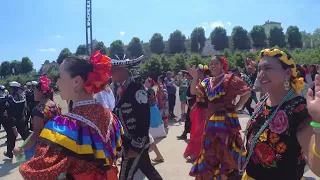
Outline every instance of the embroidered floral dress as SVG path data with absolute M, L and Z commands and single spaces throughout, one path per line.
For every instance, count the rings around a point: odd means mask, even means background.
M 39 144 L 36 149 L 34 157 L 30 160 L 20 166 L 20 172 L 25 180 L 30 180 L 34 179 L 41 180 L 55 180 L 62 173 L 68 172 L 74 179 L 95 179 L 97 176 L 104 177 L 109 173 L 113 163 L 116 158 L 116 149 L 120 147 L 121 143 L 120 135 L 124 133 L 119 120 L 108 110 L 102 105 L 95 101 L 83 101 L 74 104 L 72 112 L 49 120 L 45 125 L 40 135 Z
M 241 144 L 242 146 L 242 140 L 239 132 L 241 129 L 240 125 L 233 101 L 238 95 L 244 95 L 251 92 L 250 91 L 245 82 L 233 74 L 227 74 L 221 76 L 214 81 L 210 81 L 211 78 L 207 78 L 202 81 L 198 87 L 198 91 L 196 100 L 197 102 L 197 107 L 201 108 L 205 108 L 204 115 L 205 120 L 204 133 L 202 139 L 202 146 L 200 154 L 194 163 L 192 169 L 191 167 L 190 175 L 196 177 L 195 180 L 216 180 L 220 179 L 222 174 L 228 176 L 231 171 L 237 173 L 237 165 Z
M 160 111 L 162 116 L 162 120 L 165 122 L 167 122 L 169 114 L 169 106 L 168 93 L 166 88 L 164 84 L 160 84 L 160 83 L 158 84 L 157 97 L 158 107 Z
M 304 169 L 306 164 L 303 153 L 297 138 L 297 133 L 300 125 L 306 121 L 309 117 L 306 105 L 306 99 L 300 96 L 298 96 L 284 103 L 279 109 L 274 118 L 266 128 L 260 135 L 254 148 L 253 153 L 246 168 L 246 175 L 257 180 L 281 180 L 285 179 L 292 180 L 300 180 L 304 173 Z M 247 138 L 248 142 L 246 146 L 248 149 L 252 139 L 256 134 L 272 112 L 277 108 L 275 107 L 270 107 L 264 104 L 263 107 L 249 126 Z

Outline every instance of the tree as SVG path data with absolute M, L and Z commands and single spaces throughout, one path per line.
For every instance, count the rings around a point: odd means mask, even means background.
M 168 41 L 169 47 L 169 52 L 170 54 L 183 53 L 186 51 L 185 42 L 186 37 L 185 36 L 180 30 L 177 30 L 172 33 L 171 33 Z
M 187 63 L 188 67 L 190 67 L 194 65 L 197 67 L 199 64 L 205 64 L 204 58 L 203 60 L 199 54 L 194 54 L 192 55 L 191 55 L 189 59 L 188 58 Z
M 163 40 L 163 36 L 159 33 L 154 33 L 149 42 L 150 49 L 152 53 L 159 54 L 160 54 L 164 53 L 165 49 L 165 45 Z
M 312 48 L 312 38 L 313 38 L 311 33 L 307 33 L 306 31 L 302 31 L 300 32 L 302 37 L 303 48 Z
M 21 62 L 17 60 L 13 60 L 12 62 L 11 60 L 9 71 L 11 75 L 11 73 L 17 75 L 21 73 Z
M 60 53 L 57 60 L 57 63 L 60 64 L 62 63 L 64 59 L 72 55 L 72 54 L 68 48 L 64 48 Z
M 32 71 L 33 69 L 33 64 L 31 60 L 30 61 L 29 57 L 23 57 L 21 61 L 20 67 L 21 69 L 21 73 L 28 73 Z
M 6 76 L 11 74 L 10 66 L 10 62 L 8 61 L 4 61 L 1 63 L 0 72 L 1 76 Z
M 161 75 L 162 71 L 161 73 L 162 66 L 161 68 L 161 57 L 159 55 L 155 54 L 153 54 L 147 62 L 141 65 L 141 70 L 142 74 L 146 77 L 151 77 L 153 79 L 157 79 L 157 77 Z
M 103 42 L 102 41 L 98 41 L 100 42 L 95 43 L 93 48 L 95 51 L 100 50 L 100 53 L 106 55 L 107 53 L 107 49 Z
M 289 45 L 290 48 L 302 48 L 303 44 L 302 40 L 302 36 L 300 32 L 298 27 L 296 26 L 289 26 L 287 29 L 286 34 L 288 39 L 287 41 Z
M 225 29 L 222 27 L 216 27 L 211 33 L 210 35 L 211 43 L 214 47 L 215 50 L 223 50 L 227 48 L 229 48 L 229 41 L 227 35 L 226 29 Z
M 205 42 L 206 40 L 204 28 L 200 27 L 195 28 L 193 31 L 192 30 L 190 41 L 191 39 L 191 52 L 198 52 L 196 53 L 202 52 L 203 47 L 205 46 Z
M 262 48 L 267 47 L 267 41 L 266 43 L 267 38 L 264 27 L 260 25 L 255 25 L 250 32 L 250 35 L 253 42 L 253 47 L 261 49 Z
M 312 45 L 313 43 L 312 47 L 319 48 L 320 48 L 320 28 L 318 28 L 313 32 L 312 39 Z
M 250 49 L 250 45 L 251 43 L 248 34 L 247 30 L 240 26 L 235 26 L 233 29 L 231 37 L 232 39 L 233 48 L 236 49 L 243 50 Z
M 280 48 L 284 48 L 286 45 L 285 39 L 285 35 L 284 35 L 282 27 L 273 26 L 270 30 L 270 33 L 268 38 L 269 44 L 270 47 L 279 46 Z
M 142 44 L 139 38 L 137 37 L 133 37 L 128 45 L 128 51 L 130 51 L 130 53 L 131 57 L 135 57 L 136 58 L 142 56 L 140 55 L 144 55 L 143 54 Z
M 78 46 L 75 54 L 78 55 L 87 55 L 87 48 L 85 44 L 80 45 Z
M 185 57 L 184 55 L 180 53 L 181 54 L 177 54 L 171 59 L 170 60 L 172 63 L 172 69 L 175 73 L 176 74 L 181 70 L 185 70 L 187 67 Z
M 162 73 L 165 73 L 172 70 L 171 66 L 171 62 L 167 59 L 165 55 L 161 55 L 162 71 L 161 69 Z
M 117 59 L 116 58 L 115 54 L 116 55 L 122 55 L 124 52 L 124 45 L 122 41 L 120 40 L 115 40 L 117 41 L 114 41 L 110 44 L 109 55 L 111 58 Z

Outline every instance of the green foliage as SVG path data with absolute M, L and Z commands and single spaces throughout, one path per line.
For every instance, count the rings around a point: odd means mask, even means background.
M 128 49 L 130 52 L 131 57 L 133 57 L 137 58 L 141 56 L 142 55 L 143 55 L 142 43 L 138 37 L 133 37 L 130 42 L 128 46 Z
M 306 31 L 302 31 L 300 32 L 302 37 L 303 48 L 312 48 L 312 44 L 313 42 L 312 43 L 313 36 L 312 38 L 312 33 L 307 33 Z
M 270 29 L 270 34 L 268 38 L 269 45 L 270 47 L 279 46 L 280 48 L 284 48 L 286 45 L 285 36 L 283 32 L 283 29 L 275 26 Z
M 313 42 L 313 47 L 320 48 L 320 28 L 317 28 L 313 33 L 312 37 L 313 40 L 312 44 Z
M 186 60 L 184 55 L 180 53 L 181 54 L 176 54 L 175 56 L 170 59 L 170 60 L 172 64 L 172 70 L 176 75 L 180 70 L 184 70 L 188 67 L 187 66 Z
M 186 52 L 185 42 L 186 38 L 184 34 L 179 30 L 177 30 L 170 34 L 170 36 L 168 40 L 169 48 L 169 53 L 171 54 L 182 53 Z
M 223 50 L 227 48 L 229 48 L 229 41 L 227 35 L 226 29 L 225 29 L 222 27 L 216 27 L 211 33 L 210 35 L 211 43 L 214 47 L 215 50 Z
M 4 86 L 8 87 L 10 82 L 12 81 L 16 81 L 20 83 L 21 85 L 25 85 L 25 83 L 31 81 L 38 80 L 39 77 L 38 76 L 37 77 L 35 73 L 32 73 L 28 75 L 22 74 L 21 75 L 9 76 L 5 79 L 1 79 L 0 81 L 0 85 L 4 85 Z
M 1 76 L 7 76 L 11 74 L 12 73 L 10 69 L 10 62 L 8 61 L 4 61 L 1 63 L 0 72 Z
M 124 45 L 122 41 L 120 40 L 115 40 L 117 41 L 113 41 L 110 45 L 109 54 L 110 57 L 115 59 L 116 58 L 115 54 L 116 55 L 120 54 L 119 55 L 124 53 Z
M 202 50 L 205 44 L 206 39 L 205 35 L 205 31 L 204 28 L 200 27 L 195 28 L 193 31 L 192 30 L 190 41 L 191 39 L 191 52 L 202 52 Z
M 152 37 L 149 42 L 149 45 L 152 53 L 159 54 L 160 54 L 164 53 L 165 49 L 164 41 L 163 40 L 163 36 L 159 33 L 154 33 Z
M 75 54 L 78 55 L 87 55 L 87 48 L 85 44 L 80 45 L 78 46 Z
M 202 58 L 201 57 L 199 54 L 192 54 L 188 60 L 187 61 L 187 66 L 190 67 L 194 65 L 197 67 L 199 64 L 205 64 L 205 60 Z
M 64 48 L 60 53 L 57 60 L 57 63 L 60 64 L 62 63 L 64 59 L 72 55 L 71 51 L 67 48 Z
M 158 76 L 161 75 L 162 71 L 162 66 L 161 57 L 159 55 L 155 54 L 153 55 L 152 55 L 150 59 L 145 63 L 141 65 L 140 70 L 141 68 L 141 72 L 144 77 L 151 77 L 153 79 L 157 79 Z
M 14 73 L 15 74 L 20 74 L 21 72 L 21 62 L 17 60 L 13 60 L 10 64 L 10 67 L 9 67 L 12 74 Z
M 253 47 L 258 48 L 262 48 L 267 47 L 267 41 L 266 43 L 267 38 L 264 27 L 260 25 L 255 25 L 250 32 L 250 35 L 253 43 Z
M 300 32 L 298 27 L 296 26 L 289 26 L 287 29 L 286 33 L 288 40 L 287 39 L 288 43 L 288 44 L 290 48 L 302 48 L 303 45 L 302 40 L 302 36 Z
M 239 50 L 243 50 L 250 49 L 251 43 L 248 34 L 247 30 L 240 26 L 235 26 L 233 29 L 231 37 L 232 41 L 233 48 Z
M 164 73 L 168 71 L 171 71 L 171 62 L 168 60 L 164 54 L 162 54 L 161 57 L 162 69 L 162 73 Z
M 21 72 L 21 73 L 25 74 L 23 73 L 28 73 L 32 71 L 33 69 L 33 64 L 31 60 L 30 61 L 29 57 L 23 57 L 20 64 Z
M 95 51 L 100 50 L 100 53 L 106 55 L 107 53 L 107 49 L 103 42 L 101 41 L 97 42 L 96 45 L 95 43 L 93 48 Z

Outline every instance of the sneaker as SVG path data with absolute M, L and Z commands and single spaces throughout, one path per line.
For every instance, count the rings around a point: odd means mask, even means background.
M 179 140 L 183 140 L 187 139 L 187 135 L 180 135 L 182 136 L 177 136 L 178 141 Z
M 11 154 L 13 153 L 9 154 L 6 152 L 2 153 L 5 154 L 3 155 L 11 159 L 13 158 L 13 154 Z

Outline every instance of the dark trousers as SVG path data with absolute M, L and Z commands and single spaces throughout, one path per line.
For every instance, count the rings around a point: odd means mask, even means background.
M 183 135 L 188 135 L 186 134 L 190 133 L 191 128 L 192 124 L 191 122 L 190 115 L 191 108 L 189 107 L 188 107 L 186 115 L 184 128 Z
M 253 94 L 251 94 L 251 95 L 247 101 L 244 105 L 244 109 L 245 107 L 248 111 L 251 116 L 252 114 L 254 111 L 254 110 L 251 106 L 251 105 L 253 98 Z
M 174 114 L 174 109 L 176 101 L 176 95 L 174 94 L 168 94 L 169 108 L 169 114 L 172 115 Z
M 119 180 L 133 180 L 135 174 L 138 168 L 139 168 L 146 177 L 150 180 L 162 180 L 162 178 L 160 175 L 151 163 L 150 156 L 149 158 L 148 148 L 146 149 L 144 149 L 139 159 L 133 158 L 126 158 L 125 155 L 123 156 L 122 161 L 120 173 L 119 178 Z M 125 151 L 122 153 L 126 153 Z

